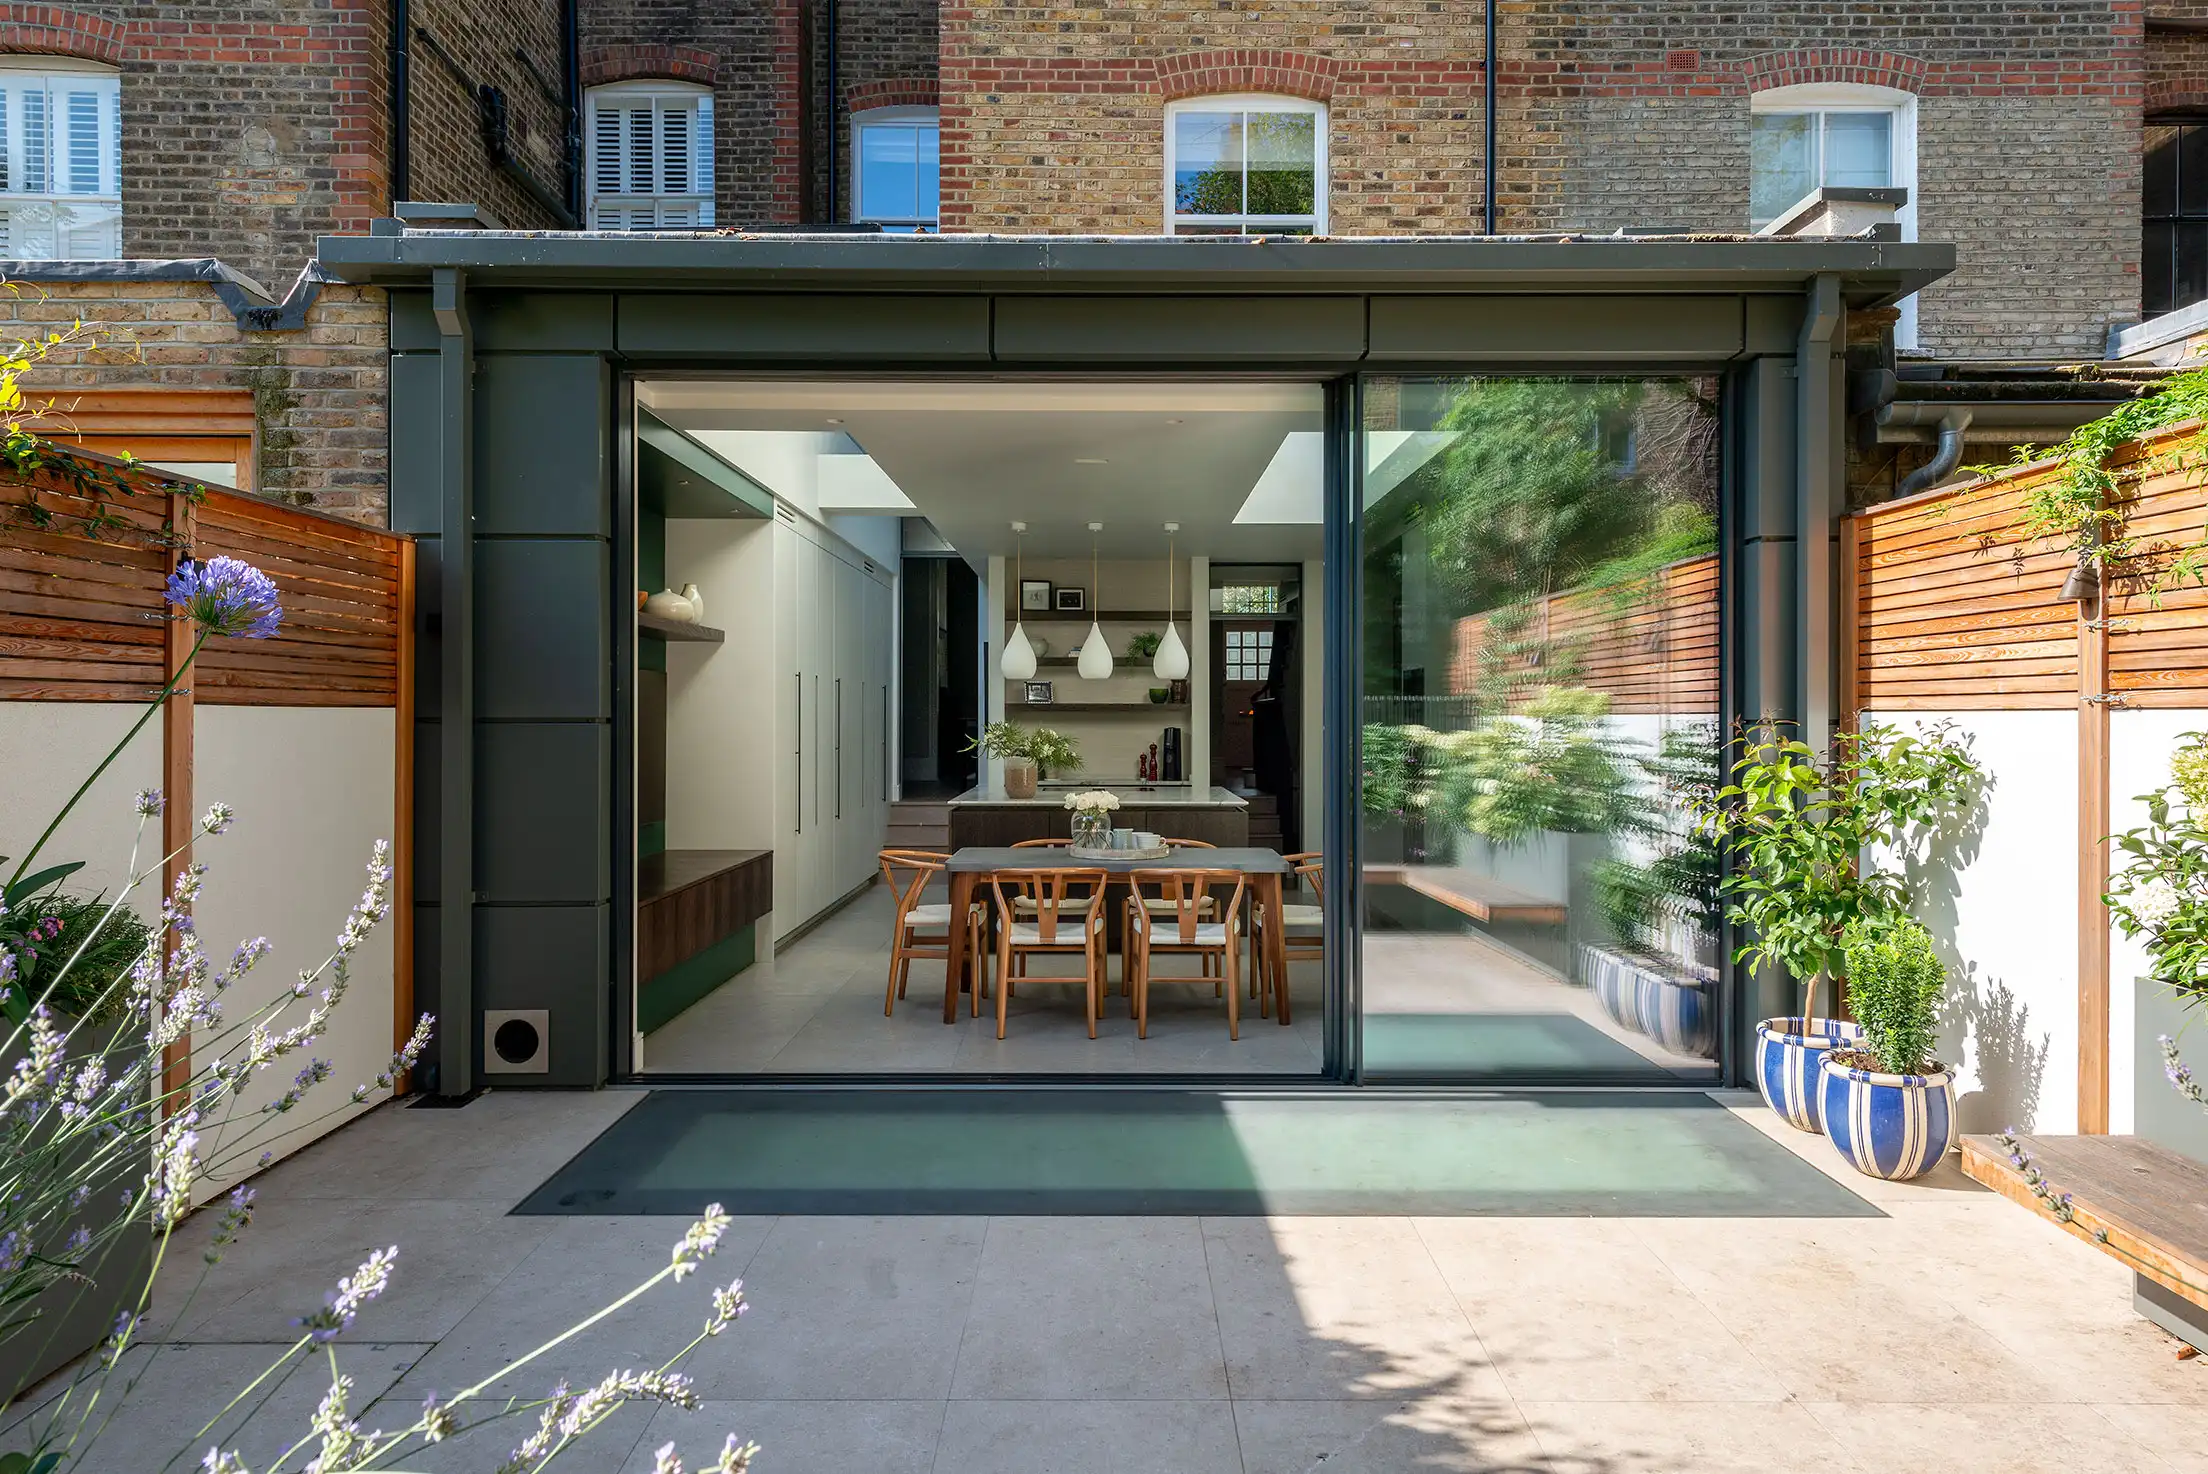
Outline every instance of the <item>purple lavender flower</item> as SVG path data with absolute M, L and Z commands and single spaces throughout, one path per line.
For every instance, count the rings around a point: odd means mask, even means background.
M 207 634 L 263 639 L 276 635 L 282 618 L 278 590 L 269 576 L 246 562 L 228 557 L 217 557 L 203 563 L 186 561 L 167 581 L 166 600 Z
M 163 811 L 165 804 L 163 791 L 154 787 L 138 791 L 135 802 L 135 811 L 142 818 L 158 817 Z

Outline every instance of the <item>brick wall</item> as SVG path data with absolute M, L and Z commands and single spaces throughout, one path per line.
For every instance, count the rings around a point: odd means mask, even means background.
M 495 86 L 505 97 L 509 149 L 553 195 L 565 198 L 566 117 L 560 94 L 564 85 L 560 7 L 556 0 L 412 0 L 412 21 L 430 31 L 458 65 L 449 65 L 418 36 L 410 50 L 410 195 L 416 200 L 473 202 L 484 206 L 509 227 L 550 227 L 555 220 L 516 180 L 491 167 L 481 135 L 480 110 L 469 84 Z
M 386 524 L 386 311 L 380 291 L 337 285 L 323 287 L 301 332 L 241 333 L 231 312 L 203 282 L 28 283 L 12 295 L 0 295 L 0 343 L 81 319 L 101 329 L 103 350 L 41 367 L 29 382 L 33 396 L 76 388 L 154 385 L 174 388 L 239 387 L 253 391 L 258 419 L 256 489 L 263 495 L 381 526 Z
M 889 106 L 931 106 L 937 104 L 939 38 L 936 0 L 846 0 L 837 7 L 835 136 L 829 138 L 826 5 L 813 7 L 811 53 L 814 59 L 809 117 L 812 123 L 810 196 L 814 219 L 850 220 L 852 199 L 851 118 L 859 110 Z M 829 201 L 828 150 L 835 150 L 834 199 Z

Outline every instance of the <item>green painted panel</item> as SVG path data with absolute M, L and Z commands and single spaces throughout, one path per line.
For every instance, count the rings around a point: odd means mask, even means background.
M 610 351 L 614 343 L 614 298 L 609 294 L 522 292 L 475 292 L 470 295 L 470 314 L 478 349 L 496 351 Z
M 649 980 L 639 988 L 638 1025 L 647 1035 L 665 1024 L 752 965 L 756 958 L 756 924 L 744 928 L 673 968 Z
M 478 534 L 610 536 L 611 464 L 608 424 L 612 379 L 606 360 L 593 355 L 481 354 L 476 358 L 476 510 Z
M 1371 356 L 1376 360 L 1462 360 L 1486 358 L 1516 362 L 1601 361 L 1681 361 L 1727 359 L 1739 353 L 1743 345 L 1743 303 L 1739 295 L 1544 296 L 1522 295 L 1373 297 L 1370 304 Z
M 773 494 L 744 472 L 714 454 L 703 445 L 644 411 L 637 415 L 638 456 L 637 479 L 639 504 L 673 518 L 692 519 L 733 518 L 764 519 L 773 515 Z
M 637 516 L 637 586 L 647 593 L 659 591 L 666 586 L 666 519 L 663 513 L 648 507 L 640 507 Z
M 1057 361 L 1151 361 L 1180 359 L 1205 362 L 1358 360 L 1365 351 L 1365 301 L 1356 296 L 1308 296 L 1288 302 L 1231 297 L 1079 297 L 1073 296 L 1004 297 L 997 302 L 994 341 L 999 360 Z
M 664 821 L 651 821 L 639 826 L 638 847 L 639 858 L 650 858 L 664 853 L 666 849 L 666 825 Z
M 622 353 L 709 357 L 724 360 L 812 361 L 877 358 L 986 360 L 990 356 L 989 303 L 985 297 L 818 295 L 768 296 L 626 294 L 620 300 L 617 342 Z

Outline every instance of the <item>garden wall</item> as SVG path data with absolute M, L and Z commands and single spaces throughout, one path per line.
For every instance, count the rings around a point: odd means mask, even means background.
M 2149 585 L 2175 549 L 2201 541 L 2208 491 L 2197 456 L 2172 457 L 2200 432 L 2197 423 L 2161 433 L 2120 454 L 2127 530 L 2142 541 L 2138 566 L 2111 580 L 2104 608 L 2059 597 L 2075 560 L 2065 549 L 2026 537 L 2021 527 L 2029 489 L 2061 471 L 2051 462 L 1864 510 L 1843 521 L 1840 555 L 1854 577 L 1842 606 L 1842 708 L 1860 719 L 1916 728 L 1947 722 L 1970 737 L 1992 783 L 1979 824 L 1946 844 L 1924 886 L 1926 920 L 1964 981 L 1945 1018 L 1942 1057 L 1957 1063 L 1964 1130 L 2129 1131 L 2134 1097 L 2133 982 L 2145 959 L 2110 928 L 2103 903 L 2109 836 L 2144 818 L 2131 796 L 2163 785 L 2180 734 L 2208 727 L 2208 594 L 2195 587 L 2156 594 Z
M 407 891 L 411 775 L 412 543 L 407 538 L 218 489 L 197 488 L 98 456 L 59 456 L 26 477 L 0 472 L 0 751 L 0 853 L 20 854 L 96 762 L 145 710 L 190 647 L 186 626 L 165 616 L 162 584 L 181 559 L 234 555 L 264 570 L 279 586 L 285 620 L 272 640 L 210 639 L 164 712 L 149 721 L 42 858 L 87 860 L 89 888 L 110 886 L 123 875 L 134 828 L 131 794 L 158 785 L 169 799 L 166 817 L 148 830 L 147 857 L 184 842 L 197 815 L 218 800 L 236 810 L 235 827 L 186 853 L 211 867 L 195 920 L 218 965 L 239 940 L 265 934 L 274 948 L 232 1012 L 265 998 L 326 954 L 364 886 L 370 849 L 378 838 L 394 842 L 392 915 L 356 955 L 351 990 L 314 1055 L 332 1062 L 332 1080 L 290 1129 L 260 1142 L 279 1158 L 349 1118 L 322 1112 L 381 1069 L 413 1021 Z M 287 1088 L 302 1059 L 269 1070 L 244 1101 L 246 1111 Z M 142 916 L 159 907 L 150 886 L 133 899 Z

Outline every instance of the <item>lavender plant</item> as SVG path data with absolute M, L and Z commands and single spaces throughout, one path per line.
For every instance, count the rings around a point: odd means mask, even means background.
M 92 1445 L 133 1393 L 146 1358 L 129 1358 L 180 1225 L 203 1185 L 268 1164 L 275 1136 L 356 1108 L 414 1066 L 433 1031 L 427 1014 L 376 1075 L 324 1110 L 309 1106 L 333 1068 L 314 1054 L 344 1002 L 356 953 L 390 909 L 389 844 L 373 845 L 364 890 L 323 959 L 252 1007 L 231 1006 L 271 947 L 265 937 L 242 941 L 219 966 L 204 950 L 192 916 L 209 871 L 196 860 L 180 867 L 159 906 L 158 926 L 128 931 L 126 899 L 158 882 L 183 852 L 145 854 L 148 825 L 164 812 L 158 791 L 137 796 L 138 834 L 124 881 L 103 908 L 76 907 L 62 923 L 58 887 L 80 864 L 31 869 L 46 844 L 145 722 L 180 688 L 182 669 L 43 831 L 0 893 L 0 1001 L 10 1022 L 0 1092 L 0 1346 L 52 1332 L 71 1298 L 96 1294 L 95 1273 L 126 1236 L 151 1234 L 151 1268 L 97 1350 L 80 1361 L 63 1389 L 14 1431 L 28 1446 L 0 1456 L 0 1474 L 53 1474 Z M 208 1421 L 164 1468 L 191 1462 L 207 1474 L 252 1474 L 238 1454 L 203 1442 L 224 1417 L 262 1396 L 306 1357 L 322 1356 L 331 1383 L 308 1427 L 268 1468 L 324 1473 L 394 1467 L 393 1460 L 491 1421 L 536 1418 L 498 1467 L 502 1474 L 543 1469 L 624 1404 L 697 1405 L 677 1362 L 744 1313 L 741 1281 L 715 1290 L 701 1332 L 656 1368 L 615 1372 L 580 1392 L 561 1385 L 533 1401 L 493 1392 L 530 1363 L 666 1282 L 688 1279 L 715 1250 L 729 1221 L 715 1204 L 674 1248 L 669 1264 L 608 1307 L 449 1399 L 431 1399 L 396 1431 L 363 1430 L 334 1343 L 392 1280 L 399 1249 L 378 1250 L 296 1321 L 299 1337 Z M 168 582 L 167 603 L 195 632 L 185 671 L 209 639 L 266 639 L 281 626 L 279 592 L 265 573 L 234 559 L 188 564 Z M 240 1183 L 222 1200 L 197 1282 L 183 1297 L 183 1307 L 252 1222 L 255 1190 Z M 222 836 L 234 823 L 229 806 L 213 804 L 192 829 L 194 841 Z M 707 1469 L 729 1474 L 747 1467 L 753 1450 L 730 1436 Z M 246 1094 L 269 1071 L 296 1068 L 288 1086 L 257 1105 Z M 143 939 L 124 967 L 109 956 L 117 936 Z M 683 1474 L 672 1444 L 658 1453 L 657 1474 Z M 107 957 L 97 986 L 81 985 L 79 969 Z

